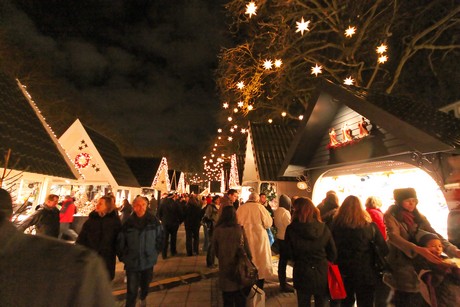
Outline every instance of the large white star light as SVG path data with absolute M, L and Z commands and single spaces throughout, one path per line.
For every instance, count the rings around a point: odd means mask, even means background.
M 311 74 L 314 74 L 316 77 L 317 75 L 322 73 L 322 66 L 320 66 L 317 64 L 316 63 L 314 68 L 313 66 L 311 69 Z
M 387 47 L 386 45 L 382 43 L 381 45 L 376 48 L 376 52 L 379 54 L 382 54 L 387 51 Z
M 282 63 L 282 60 L 280 59 L 276 59 L 274 63 L 274 66 L 277 68 L 281 67 Z
M 300 22 L 296 22 L 297 26 L 296 34 L 297 32 L 301 32 L 301 35 L 303 35 L 304 31 L 309 31 L 309 27 L 310 21 L 311 20 L 305 21 L 303 17 L 302 18 Z
M 270 60 L 265 60 L 263 65 L 264 69 L 268 70 L 272 69 L 273 66 L 273 62 Z
M 238 82 L 236 86 L 237 86 L 237 88 L 241 90 L 242 89 L 243 89 L 245 85 L 243 81 L 239 81 L 241 82 Z
M 345 31 L 345 36 L 348 37 L 352 37 L 356 32 L 356 28 L 351 26 L 349 26 Z
M 241 108 L 242 106 L 243 108 L 244 102 L 243 101 L 239 101 L 237 104 L 237 106 Z
M 245 14 L 249 15 L 249 19 L 250 17 L 251 19 L 252 15 L 256 15 L 257 6 L 256 6 L 254 2 L 251 2 L 246 5 L 246 10 Z
M 344 80 L 344 84 L 347 85 L 353 85 L 353 84 L 355 80 L 350 76 L 345 79 Z
M 386 62 L 388 60 L 388 56 L 386 55 L 381 55 L 378 59 L 378 63 L 382 64 Z

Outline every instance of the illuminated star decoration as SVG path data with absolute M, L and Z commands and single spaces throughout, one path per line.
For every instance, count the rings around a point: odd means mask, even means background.
M 304 31 L 309 31 L 308 25 L 309 27 L 310 20 L 306 21 L 305 21 L 303 17 L 302 18 L 300 22 L 296 22 L 297 26 L 296 34 L 297 32 L 301 32 L 301 35 L 303 35 Z
M 248 105 L 247 109 L 250 111 L 253 110 L 253 106 L 252 105 Z
M 350 75 L 349 77 L 348 77 L 344 80 L 344 84 L 347 85 L 353 85 L 354 81 Z
M 223 102 L 223 108 L 226 109 L 229 107 L 229 104 L 225 102 L 224 104 Z
M 239 101 L 237 104 L 237 106 L 241 108 L 241 106 L 242 108 L 244 104 L 243 101 Z
M 268 70 L 272 69 L 273 65 L 273 62 L 270 60 L 265 60 L 263 66 L 266 70 Z
M 349 26 L 345 31 L 345 36 L 348 37 L 352 37 L 356 32 L 356 28 L 351 26 Z
M 389 58 L 385 55 L 381 55 L 378 59 L 378 63 L 382 64 L 386 62 L 388 59 Z
M 377 47 L 376 51 L 378 54 L 382 54 L 387 51 L 387 47 L 386 45 L 382 43 L 381 45 Z
M 311 69 L 311 74 L 314 74 L 316 77 L 317 75 L 322 73 L 322 66 L 320 66 L 317 64 L 316 63 L 314 68 L 313 66 Z
M 245 14 L 249 15 L 249 19 L 250 17 L 251 19 L 252 15 L 256 15 L 257 6 L 256 6 L 254 2 L 250 2 L 250 3 L 246 5 L 246 10 Z
M 282 60 L 278 59 L 276 59 L 274 63 L 274 66 L 277 68 L 281 67 L 282 63 Z
M 237 86 L 237 88 L 241 90 L 242 89 L 243 89 L 245 85 L 243 81 L 239 81 L 241 82 L 238 82 L 236 86 Z

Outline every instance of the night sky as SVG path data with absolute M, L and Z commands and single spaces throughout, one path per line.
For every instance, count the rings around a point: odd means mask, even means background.
M 47 114 L 48 123 L 59 133 L 63 126 L 68 125 L 77 117 L 90 126 L 115 140 L 124 154 L 150 156 L 168 155 L 171 164 L 179 166 L 194 164 L 208 145 L 216 130 L 217 125 L 215 118 L 220 106 L 213 77 L 220 48 L 229 44 L 224 15 L 223 0 L 82 0 L 77 1 L 47 0 L 22 0 L 14 1 L 4 0 L 0 7 L 2 12 L 0 24 L 3 37 L 15 51 L 15 61 L 22 61 L 17 78 L 24 79 L 37 103 Z M 53 96 L 31 78 L 30 85 L 26 77 L 33 73 L 47 77 Z M 65 114 L 60 116 L 58 110 L 64 110 Z M 57 100 L 63 107 L 55 104 Z

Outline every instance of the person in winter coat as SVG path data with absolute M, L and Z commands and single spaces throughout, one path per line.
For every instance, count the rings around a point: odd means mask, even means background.
M 115 306 L 112 290 L 103 262 L 96 253 L 82 246 L 68 244 L 61 241 L 43 236 L 33 236 L 24 234 L 17 230 L 10 221 L 12 210 L 12 201 L 8 191 L 0 189 L 0 282 L 0 306 L 29 307 L 67 306 L 84 307 L 98 307 Z
M 70 227 L 74 220 L 74 215 L 76 212 L 76 207 L 74 203 L 74 199 L 70 196 L 66 196 L 62 204 L 60 212 L 60 232 L 58 238 L 61 239 L 63 235 L 67 236 L 73 241 L 77 240 L 78 234 L 74 230 L 70 228 Z
M 279 205 L 278 209 L 274 213 L 274 223 L 277 230 L 276 235 L 276 240 L 278 241 L 279 251 L 278 273 L 278 277 L 280 284 L 281 291 L 286 292 L 294 292 L 292 287 L 286 282 L 286 269 L 289 255 L 285 239 L 285 232 L 287 227 L 291 222 L 291 200 L 287 195 L 282 194 L 279 199 Z
M 204 218 L 206 222 L 204 226 L 208 235 L 208 239 L 211 243 L 207 250 L 206 261 L 207 267 L 212 268 L 215 266 L 215 254 L 212 249 L 212 239 L 214 228 L 217 223 L 219 217 L 218 213 L 218 209 L 217 207 L 220 203 L 221 198 L 217 195 L 212 198 L 212 202 L 205 207 Z
M 371 240 L 377 245 L 382 257 L 386 256 L 388 252 L 388 248 L 376 224 L 372 222 L 370 217 L 363 207 L 358 197 L 351 195 L 344 200 L 333 220 L 332 229 L 332 233 L 336 246 L 338 254 L 337 260 L 344 284 L 347 295 L 341 302 L 341 306 L 346 307 L 352 307 L 356 299 L 358 307 L 370 307 L 374 306 L 374 298 L 377 276 L 374 267 L 374 251 L 371 244 Z
M 246 298 L 250 289 L 246 289 L 235 281 L 235 274 L 236 268 L 235 258 L 243 238 L 243 247 L 247 254 L 249 259 L 251 259 L 251 255 L 244 229 L 237 222 L 235 210 L 233 206 L 226 206 L 223 210 L 215 229 L 211 245 L 219 261 L 219 284 L 223 294 L 223 302 L 225 307 L 237 307 L 246 305 Z
M 121 215 L 120 218 L 122 225 L 128 219 L 131 214 L 132 214 L 133 210 L 132 206 L 127 199 L 124 199 L 122 203 L 122 205 L 119 211 L 120 211 Z
M 177 243 L 177 233 L 180 225 L 183 221 L 183 213 L 176 195 L 171 192 L 168 197 L 164 198 L 160 201 L 159 207 L 157 212 L 158 216 L 162 223 L 164 228 L 164 244 L 162 254 L 163 259 L 166 259 L 167 257 L 168 246 L 170 246 L 171 257 L 177 255 L 176 241 Z
M 60 197 L 54 194 L 50 194 L 47 198 L 45 204 L 41 205 L 31 216 L 26 219 L 17 227 L 19 231 L 23 232 L 28 228 L 35 225 L 36 233 L 40 235 L 44 235 L 56 238 L 58 238 L 60 230 L 60 222 L 59 211 L 56 206 Z
M 332 223 L 333 217 L 337 211 L 339 207 L 339 201 L 338 196 L 334 193 L 329 193 L 324 200 L 322 206 L 319 208 L 321 216 L 321 220 L 330 228 Z
M 336 258 L 336 247 L 329 228 L 321 222 L 319 210 L 314 205 L 310 198 L 299 197 L 293 203 L 294 209 L 293 220 L 286 230 L 285 239 L 288 249 L 289 254 L 294 262 L 293 275 L 294 287 L 297 293 L 298 306 L 310 306 L 310 300 L 312 295 L 314 296 L 315 306 L 326 306 L 329 291 L 328 286 L 327 274 L 328 270 L 328 261 L 334 262 Z
M 153 276 L 153 268 L 157 261 L 158 253 L 162 250 L 163 242 L 163 231 L 162 226 L 159 220 L 149 212 L 147 212 L 148 202 L 144 197 L 139 196 L 134 199 L 133 204 L 134 214 L 123 224 L 122 229 L 117 238 L 117 254 L 121 262 L 124 262 L 127 279 L 127 287 L 126 306 L 131 307 L 135 306 L 139 289 L 140 287 L 140 298 L 141 302 L 140 306 L 146 306 L 146 297 L 148 293 L 148 288 Z
M 418 230 L 422 230 L 437 234 L 442 243 L 445 253 L 451 257 L 460 257 L 460 250 L 446 240 L 433 229 L 427 219 L 417 209 L 418 200 L 415 189 L 412 188 L 394 189 L 395 205 L 390 206 L 384 215 L 384 219 L 387 230 L 389 249 L 390 250 L 387 260 L 390 266 L 391 272 L 384 274 L 384 282 L 392 288 L 392 302 L 395 307 L 405 307 L 420 306 L 424 303 L 420 293 L 419 281 L 416 272 L 414 268 L 412 259 L 419 255 L 434 264 L 442 264 L 441 260 L 430 252 L 427 248 L 419 246 L 414 243 L 415 237 Z
M 222 211 L 225 206 L 234 206 L 237 211 L 237 209 L 234 205 L 235 202 L 238 202 L 238 198 L 239 194 L 237 190 L 233 189 L 229 189 L 226 193 L 221 199 L 220 201 L 220 205 L 218 213 L 219 217 Z
M 365 205 L 366 209 L 366 210 L 369 215 L 374 223 L 376 224 L 384 239 L 385 241 L 387 237 L 386 231 L 386 227 L 384 223 L 384 219 L 383 214 L 380 208 L 382 205 L 381 201 L 376 197 L 375 196 L 371 196 L 366 199 Z
M 271 277 L 273 273 L 271 254 L 271 250 L 267 231 L 272 225 L 272 218 L 264 206 L 259 203 L 259 195 L 253 191 L 249 196 L 248 200 L 244 205 L 240 206 L 236 212 L 239 224 L 244 227 L 253 259 L 254 264 L 258 270 L 259 278 L 257 285 L 259 288 L 263 289 L 265 278 Z
M 116 210 L 116 206 L 111 197 L 103 196 L 98 201 L 95 210 L 90 213 L 87 221 L 83 225 L 80 233 L 77 239 L 76 243 L 87 247 L 97 252 L 104 260 L 111 280 L 115 277 L 116 255 L 116 243 L 117 237 L 121 229 L 121 223 Z
M 187 256 L 198 255 L 199 253 L 199 230 L 201 225 L 201 221 L 203 214 L 201 207 L 200 201 L 193 194 L 189 199 L 185 207 L 184 222 L 186 234 L 186 246 Z

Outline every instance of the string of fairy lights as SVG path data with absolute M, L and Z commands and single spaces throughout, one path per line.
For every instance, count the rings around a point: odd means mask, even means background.
M 238 116 L 245 117 L 250 112 L 256 111 L 255 105 L 246 99 L 235 101 L 234 105 L 230 102 L 224 102 L 222 105 L 223 111 L 227 113 L 225 127 L 217 129 L 217 138 L 212 148 L 211 153 L 203 157 L 204 169 L 204 176 L 211 180 L 219 180 L 221 175 L 221 170 L 225 161 L 229 161 L 230 157 L 229 154 L 219 153 L 219 149 L 226 149 L 236 138 L 236 133 L 247 134 L 247 123 L 245 125 L 238 124 L 241 120 Z M 275 58 L 265 57 L 260 64 L 262 70 L 271 71 L 284 68 L 284 61 L 280 58 Z M 312 30 L 313 26 L 313 21 L 301 15 L 295 26 L 295 33 L 297 33 L 302 37 Z M 381 42 L 376 48 L 377 58 L 377 66 L 386 63 L 389 59 L 387 53 L 388 48 L 385 42 Z M 237 80 L 231 87 L 236 91 L 250 93 L 251 91 L 249 82 L 246 80 Z M 319 77 L 328 68 L 322 63 L 314 63 L 307 74 Z M 250 19 L 258 13 L 258 7 L 255 1 L 251 1 L 246 4 L 244 13 Z M 345 38 L 350 39 L 358 33 L 359 29 L 354 25 L 350 24 L 343 33 Z M 356 81 L 352 75 L 344 76 L 343 83 L 346 86 L 356 85 Z M 286 118 L 288 114 L 287 110 L 282 110 L 279 114 L 282 118 Z M 269 117 L 266 122 L 271 125 L 274 121 L 274 118 Z M 298 114 L 297 120 L 303 120 L 303 114 Z

